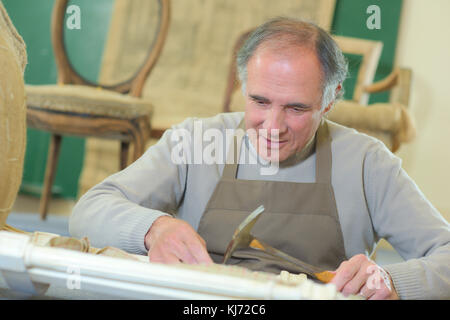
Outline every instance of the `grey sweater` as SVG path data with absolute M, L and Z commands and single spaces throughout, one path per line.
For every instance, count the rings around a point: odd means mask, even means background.
M 359 253 L 370 254 L 381 238 L 386 239 L 406 261 L 384 266 L 391 276 L 401 299 L 450 299 L 450 225 L 424 196 L 416 185 L 401 167 L 401 160 L 390 152 L 383 143 L 376 139 L 330 121 L 329 128 L 332 139 L 332 181 L 344 242 L 347 259 Z M 124 170 L 109 177 L 82 196 L 73 210 L 69 225 L 70 234 L 76 237 L 87 236 L 95 247 L 114 246 L 132 253 L 145 254 L 144 237 L 155 219 L 163 215 L 170 214 L 187 221 L 196 231 L 203 212 L 212 193 L 222 174 L 224 164 L 175 164 L 172 159 L 174 148 L 179 147 L 179 141 L 174 141 L 172 134 L 176 129 L 184 129 L 192 133 L 195 121 L 201 120 L 203 129 L 215 128 L 223 132 L 236 129 L 244 113 L 228 113 L 205 119 L 190 118 L 166 131 L 158 143 L 148 149 L 142 157 Z M 314 148 L 306 148 L 302 152 L 281 164 L 275 175 L 261 175 L 262 161 L 256 164 L 239 166 L 237 179 L 286 181 L 307 183 L 315 181 L 315 157 Z M 259 158 L 246 138 L 241 147 L 241 156 Z

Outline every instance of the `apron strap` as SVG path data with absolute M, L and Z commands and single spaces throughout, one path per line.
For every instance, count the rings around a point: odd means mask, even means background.
M 317 131 L 316 140 L 316 183 L 326 183 L 331 184 L 332 166 L 331 138 L 329 134 L 328 123 L 323 119 Z

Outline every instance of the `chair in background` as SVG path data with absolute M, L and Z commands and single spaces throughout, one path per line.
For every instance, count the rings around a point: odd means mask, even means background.
M 114 84 L 110 81 L 98 83 L 88 79 L 75 69 L 67 51 L 67 46 L 64 40 L 65 13 L 70 1 L 66 0 L 56 0 L 52 16 L 52 43 L 58 71 L 58 85 L 26 85 L 27 103 L 27 123 L 29 127 L 49 132 L 51 136 L 43 188 L 40 203 L 40 213 L 42 220 L 46 217 L 62 139 L 63 135 L 71 135 L 119 140 L 121 144 L 120 161 L 120 170 L 127 166 L 129 157 L 132 162 L 143 154 L 146 142 L 150 135 L 151 127 L 152 106 L 150 102 L 141 99 L 143 86 L 146 80 L 159 57 L 165 41 L 169 24 L 170 15 L 169 0 L 155 0 L 156 12 L 151 15 L 143 12 L 143 19 L 147 17 L 156 17 L 157 21 L 152 22 L 155 27 L 155 32 L 148 32 L 148 53 L 142 62 L 130 77 Z M 125 46 L 118 49 L 125 51 Z M 117 1 L 116 6 L 121 4 Z M 132 154 L 128 155 L 133 148 Z
M 359 66 L 352 98 L 348 100 L 339 101 L 327 115 L 328 119 L 371 135 L 383 141 L 392 152 L 396 152 L 402 143 L 411 141 L 415 135 L 415 128 L 412 120 L 407 110 L 409 99 L 411 79 L 411 70 L 397 67 L 384 79 L 373 84 L 373 81 L 378 65 L 383 45 L 381 41 L 363 39 L 331 35 L 344 53 L 361 56 L 361 62 Z M 233 47 L 223 105 L 223 112 L 238 111 L 232 109 L 232 103 L 233 95 L 239 86 L 236 70 L 236 53 L 253 30 L 249 30 L 238 37 Z M 368 106 L 370 94 L 391 90 L 389 103 L 380 103 Z
M 369 101 L 369 92 L 365 91 L 366 86 L 372 84 L 377 69 L 383 46 L 383 42 L 379 41 L 332 35 L 333 38 L 344 53 L 348 54 L 357 55 L 362 57 L 361 63 L 359 66 L 354 89 L 353 96 L 351 100 L 363 105 L 367 105 Z

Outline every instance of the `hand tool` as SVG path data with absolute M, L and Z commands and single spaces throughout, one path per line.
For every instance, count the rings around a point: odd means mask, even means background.
M 334 275 L 331 271 L 324 271 L 316 267 L 306 263 L 283 252 L 267 244 L 253 236 L 250 232 L 264 210 L 264 206 L 262 204 L 248 216 L 243 221 L 236 229 L 225 253 L 223 263 L 225 263 L 231 256 L 234 251 L 241 248 L 248 248 L 248 247 L 263 251 L 275 257 L 293 264 L 302 269 L 304 273 L 322 282 L 327 283 L 333 279 Z

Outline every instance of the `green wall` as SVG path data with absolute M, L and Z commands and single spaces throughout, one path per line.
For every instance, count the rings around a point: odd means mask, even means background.
M 380 80 L 386 77 L 392 71 L 395 54 L 402 0 L 337 0 L 331 33 L 338 35 L 368 39 L 373 40 L 379 40 L 383 42 L 383 49 L 374 82 Z M 361 61 L 360 57 L 345 55 L 349 61 L 349 78 L 345 81 L 344 86 L 346 92 L 344 97 L 349 99 L 352 95 L 358 66 Z M 381 28 L 371 30 L 367 28 L 366 22 L 370 14 L 366 13 L 367 8 L 374 4 L 380 7 L 381 17 Z M 387 102 L 389 98 L 389 93 L 379 93 L 371 95 L 369 103 L 382 102 Z
M 375 81 L 382 79 L 392 71 L 402 0 L 337 0 L 332 27 L 332 34 L 349 36 L 384 41 L 384 46 L 380 63 L 375 77 Z M 3 0 L 4 5 L 8 12 L 14 24 L 26 42 L 29 62 L 25 74 L 25 83 L 30 84 L 56 84 L 57 74 L 50 38 L 50 17 L 54 0 L 41 0 L 37 1 L 23 0 Z M 101 54 L 109 21 L 98 17 L 109 17 L 111 13 L 111 0 L 78 0 L 73 2 L 81 7 L 81 30 L 66 30 L 65 34 L 71 41 L 70 50 L 75 50 L 71 57 L 73 63 L 90 79 L 97 79 Z M 81 171 L 84 154 L 84 139 L 76 137 L 65 137 L 63 140 L 59 163 L 53 189 L 54 195 L 70 198 L 75 198 L 77 194 L 77 183 Z M 44 132 L 28 129 L 28 137 L 23 180 L 21 189 L 23 193 L 39 194 L 43 179 L 48 148 L 49 134 Z M 369 16 L 366 12 L 367 6 L 377 4 L 381 10 L 381 30 L 369 30 L 366 26 L 366 21 Z M 350 76 L 345 83 L 346 97 L 351 97 L 355 80 L 355 75 L 360 59 L 354 56 L 348 56 L 350 67 Z M 389 97 L 387 93 L 371 95 L 370 103 L 387 101 Z

